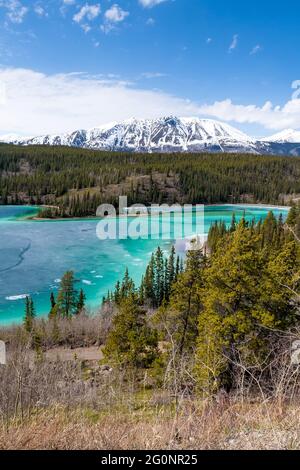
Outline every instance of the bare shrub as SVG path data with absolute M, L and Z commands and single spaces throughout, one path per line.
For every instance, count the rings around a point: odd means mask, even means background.
M 166 352 L 165 373 L 159 386 L 149 380 L 150 371 L 114 370 L 97 363 L 80 360 L 75 356 L 70 360 L 47 359 L 47 350 L 62 343 L 70 349 L 77 347 L 103 344 L 110 327 L 111 310 L 93 317 L 81 315 L 71 320 L 58 320 L 57 325 L 61 336 L 59 341 L 53 337 L 53 322 L 40 320 L 35 324 L 42 337 L 42 351 L 32 349 L 32 338 L 20 327 L 1 330 L 1 338 L 9 342 L 8 365 L 0 368 L 0 449 L 201 449 L 288 449 L 299 448 L 300 426 L 300 404 L 299 399 L 300 365 L 291 362 L 292 346 L 300 337 L 300 330 L 295 329 L 287 332 L 271 332 L 266 342 L 267 348 L 263 359 L 258 357 L 253 361 L 237 353 L 231 357 L 231 371 L 234 377 L 231 393 L 221 390 L 214 396 L 201 400 L 195 392 L 194 364 L 190 353 L 178 355 L 175 343 L 161 345 L 162 353 Z
M 72 348 L 85 347 L 95 345 L 99 346 L 105 343 L 111 323 L 111 317 L 113 313 L 106 308 L 97 313 L 84 312 L 71 318 L 63 318 L 59 317 L 51 319 L 37 318 L 34 322 L 34 334 L 38 335 L 42 349 L 45 350 L 50 349 L 56 346 L 63 346 Z M 30 335 L 27 334 L 23 327 L 19 325 L 0 329 L 0 339 L 6 342 L 8 349 L 11 351 L 18 349 L 19 345 L 28 343 Z

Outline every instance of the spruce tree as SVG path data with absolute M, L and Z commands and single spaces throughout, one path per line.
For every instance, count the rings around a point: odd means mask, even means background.
M 230 391 L 234 384 L 235 375 L 233 366 L 237 360 L 245 359 L 250 366 L 261 360 L 269 353 L 266 343 L 268 336 L 273 329 L 285 329 L 293 324 L 298 306 L 295 297 L 299 268 L 299 253 L 294 242 L 286 242 L 278 253 L 269 243 L 277 231 L 272 216 L 259 234 L 241 220 L 235 232 L 226 241 L 225 246 L 219 245 L 205 273 L 205 289 L 203 289 L 203 311 L 199 317 L 196 361 L 197 379 L 200 390 L 210 392 L 222 387 Z M 266 238 L 266 245 L 262 246 L 263 233 Z
M 75 280 L 73 271 L 67 271 L 64 275 L 61 281 L 60 286 L 58 293 L 57 300 L 57 311 L 59 315 L 66 318 L 70 318 L 72 315 L 76 314 L 78 305 L 78 293 L 75 287 Z
M 186 268 L 183 273 L 179 274 L 175 283 L 173 282 L 169 303 L 157 312 L 155 317 L 155 321 L 160 327 L 160 329 L 167 331 L 167 335 L 171 335 L 179 357 L 186 351 L 191 351 L 194 347 L 197 335 L 197 326 L 198 318 L 202 308 L 201 295 L 201 290 L 203 286 L 203 271 L 205 264 L 205 258 L 201 250 L 190 250 L 187 254 Z
M 155 254 L 155 266 L 154 281 L 155 303 L 157 307 L 161 305 L 163 301 L 165 293 L 164 287 L 165 283 L 164 267 L 165 267 L 163 252 L 159 246 Z
M 85 305 L 86 297 L 84 292 L 82 288 L 80 291 L 78 300 L 77 305 L 77 312 L 75 313 L 79 314 L 83 312 L 85 308 Z
M 112 328 L 110 332 L 103 352 L 106 359 L 116 365 L 128 368 L 146 368 L 150 366 L 157 356 L 157 352 L 158 340 L 156 331 L 150 328 L 147 324 L 146 313 L 138 304 L 136 295 L 132 294 L 121 302 L 119 309 L 113 319 Z
M 54 318 L 57 314 L 57 306 L 54 294 L 52 291 L 50 297 L 50 302 L 51 308 L 49 314 L 49 319 L 50 319 Z
M 25 300 L 25 307 L 24 326 L 25 330 L 29 333 L 33 332 L 35 313 L 35 309 L 33 301 L 28 295 Z

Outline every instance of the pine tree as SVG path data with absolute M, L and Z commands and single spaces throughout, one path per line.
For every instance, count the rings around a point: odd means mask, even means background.
M 143 292 L 145 302 L 150 304 L 151 308 L 156 306 L 155 285 L 154 287 L 155 277 L 155 259 L 154 254 L 152 254 L 151 259 L 146 269 L 146 271 L 143 282 Z
M 54 294 L 52 291 L 50 297 L 50 302 L 51 308 L 49 314 L 49 319 L 54 318 L 57 314 L 57 306 Z
M 222 386 L 229 391 L 233 386 L 235 376 L 233 366 L 237 359 L 246 358 L 249 365 L 263 358 L 269 353 L 266 347 L 267 334 L 274 329 L 284 329 L 293 324 L 298 306 L 295 302 L 295 293 L 299 270 L 299 254 L 294 242 L 286 242 L 280 251 L 275 251 L 270 243 L 277 229 L 271 216 L 269 221 L 262 229 L 262 233 L 258 234 L 242 220 L 238 225 L 236 231 L 227 237 L 225 246 L 219 245 L 205 273 L 205 287 L 203 291 L 203 311 L 199 317 L 196 363 L 198 385 L 204 391 L 212 392 Z M 262 246 L 263 233 L 266 238 L 266 245 Z
M 181 271 L 181 261 L 179 256 L 177 256 L 176 263 L 175 277 L 177 278 Z
M 124 367 L 143 368 L 151 366 L 157 355 L 157 349 L 158 341 L 156 331 L 152 329 L 148 326 L 145 312 L 138 304 L 136 295 L 131 295 L 123 300 L 116 315 L 115 315 L 110 333 L 104 349 L 104 354 L 107 359 L 113 363 Z
M 116 304 L 119 304 L 121 300 L 121 286 L 120 281 L 118 281 L 115 288 L 114 296 L 114 300 Z
M 175 248 L 176 247 L 172 246 L 171 253 L 165 267 L 165 297 L 166 301 L 168 301 L 170 297 L 171 291 L 172 286 L 176 279 L 176 272 L 175 259 L 176 253 Z
M 60 316 L 67 318 L 69 318 L 77 312 L 78 300 L 78 293 L 75 287 L 75 280 L 73 271 L 67 271 L 64 275 L 61 281 L 60 286 L 58 293 L 57 300 L 57 311 Z
M 77 312 L 75 313 L 79 314 L 83 312 L 85 308 L 85 305 L 86 297 L 84 292 L 82 288 L 80 291 L 78 300 L 77 305 Z
M 35 309 L 33 301 L 28 295 L 25 300 L 25 307 L 24 326 L 25 330 L 29 333 L 33 332 L 35 313 Z
M 201 290 L 203 286 L 203 271 L 205 264 L 205 259 L 201 250 L 192 250 L 187 253 L 186 270 L 178 276 L 176 281 L 172 287 L 169 304 L 158 311 L 155 317 L 155 321 L 160 327 L 160 329 L 165 329 L 168 333 L 172 335 L 172 341 L 176 343 L 176 350 L 180 358 L 185 351 L 190 351 L 195 344 L 197 333 L 197 326 L 198 318 L 202 308 L 201 295 Z
M 53 309 L 56 305 L 55 297 L 53 292 L 51 292 L 50 299 L 51 308 Z
M 125 274 L 121 285 L 120 292 L 120 301 L 127 298 L 135 293 L 135 286 L 133 281 L 129 274 L 128 268 L 126 268 Z
M 236 229 L 236 225 L 237 225 L 236 221 L 236 217 L 234 213 L 233 212 L 231 223 L 230 232 L 234 232 Z

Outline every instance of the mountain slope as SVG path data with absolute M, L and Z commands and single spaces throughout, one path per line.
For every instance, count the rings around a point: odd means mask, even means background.
M 287 129 L 268 137 L 261 140 L 267 142 L 286 143 L 300 143 L 300 131 L 297 131 L 293 129 Z
M 262 154 L 300 155 L 300 132 L 290 130 L 260 141 L 253 139 L 230 125 L 209 119 L 189 118 L 179 118 L 171 116 L 158 119 L 132 119 L 119 123 L 114 123 L 88 130 L 77 130 L 73 132 L 59 135 L 48 135 L 24 139 L 6 138 L 1 141 L 22 145 L 33 145 L 68 146 L 93 149 L 98 150 L 140 152 L 209 152 L 247 153 Z

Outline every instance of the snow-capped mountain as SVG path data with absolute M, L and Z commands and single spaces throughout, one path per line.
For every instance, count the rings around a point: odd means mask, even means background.
M 287 129 L 268 137 L 261 140 L 267 142 L 290 143 L 300 143 L 300 131 L 297 131 L 293 129 Z
M 30 138 L 0 138 L 1 141 L 22 145 L 33 145 L 68 146 L 113 151 L 148 152 L 241 152 L 259 154 L 271 154 L 300 155 L 300 132 L 294 131 L 286 131 L 285 139 L 277 135 L 267 139 L 256 140 L 229 125 L 215 120 L 195 118 L 179 118 L 171 116 L 158 119 L 132 119 L 119 123 L 113 123 L 88 130 L 77 130 L 71 133 L 56 135 L 48 135 Z M 292 135 L 294 140 L 287 140 Z M 299 133 L 299 142 L 297 136 Z

